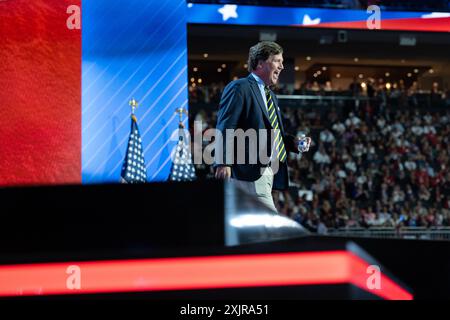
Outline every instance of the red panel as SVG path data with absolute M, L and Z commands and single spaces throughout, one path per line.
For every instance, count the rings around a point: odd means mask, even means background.
M 180 290 L 189 290 L 219 288 L 230 288 L 266 286 L 337 284 L 353 283 L 362 289 L 387 299 L 412 299 L 411 295 L 383 274 L 381 289 L 369 290 L 366 285 L 368 263 L 344 251 L 331 251 L 329 252 L 295 253 L 247 255 L 156 259 L 44 264 L 5 266 L 0 266 L 0 296 L 71 294 Z M 70 265 L 76 265 L 80 271 L 80 290 L 67 288 L 66 283 L 70 276 L 66 272 Z
M 81 0 L 1 0 L 0 6 L 0 185 L 24 184 L 81 183 L 81 30 L 69 30 L 66 25 L 68 5 L 81 5 Z

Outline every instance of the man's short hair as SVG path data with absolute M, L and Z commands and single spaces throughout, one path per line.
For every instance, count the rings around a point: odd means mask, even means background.
M 248 64 L 248 71 L 251 72 L 256 69 L 257 65 L 260 60 L 265 61 L 272 55 L 282 54 L 283 50 L 281 46 L 274 42 L 270 41 L 262 41 L 251 47 L 249 51 Z

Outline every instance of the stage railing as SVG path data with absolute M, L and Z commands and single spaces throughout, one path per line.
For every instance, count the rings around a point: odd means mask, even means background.
M 373 97 L 369 97 L 365 95 L 358 95 L 354 96 L 347 91 L 326 91 L 320 92 L 308 91 L 301 94 L 283 94 L 277 93 L 277 98 L 279 99 L 280 107 L 286 108 L 335 107 L 339 110 L 344 107 L 353 107 L 358 106 L 362 107 L 369 103 L 373 106 L 379 106 L 382 108 L 389 107 L 389 109 L 396 108 L 404 108 L 425 109 L 431 111 L 441 111 L 450 106 L 450 95 L 436 94 L 432 94 L 428 91 L 420 91 L 414 94 L 410 95 L 401 94 L 397 95 L 377 95 Z M 194 114 L 200 110 L 217 110 L 221 94 L 221 92 L 215 96 L 207 99 L 201 95 L 197 97 L 192 94 L 189 97 L 190 113 Z
M 403 95 L 395 96 L 376 96 L 371 98 L 363 95 L 356 96 L 344 95 L 338 93 L 334 94 L 328 93 L 324 95 L 320 94 L 316 95 L 307 94 L 303 95 L 284 95 L 278 94 L 277 97 L 279 99 L 281 107 L 305 107 L 320 106 L 329 107 L 362 106 L 369 102 L 373 105 L 377 105 L 385 107 L 405 108 L 429 109 L 432 111 L 439 111 L 446 107 L 450 106 L 450 97 L 445 99 L 440 96 L 433 96 L 429 93 L 418 93 L 408 96 Z
M 445 240 L 450 241 L 450 227 L 432 227 L 428 228 L 424 227 L 409 227 L 397 228 L 389 227 L 367 228 L 353 227 L 351 228 L 332 228 L 327 230 L 327 235 L 351 237 L 365 237 L 388 238 L 417 239 L 440 240 Z

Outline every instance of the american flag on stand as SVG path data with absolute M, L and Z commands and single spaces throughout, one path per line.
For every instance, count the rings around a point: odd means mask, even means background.
M 128 142 L 125 159 L 122 167 L 121 176 L 121 183 L 145 183 L 147 180 L 147 173 L 144 156 L 143 152 L 142 143 L 136 117 L 132 113 L 131 120 L 131 130 Z M 134 99 L 129 102 L 133 109 L 134 114 L 134 109 L 137 105 L 137 103 Z
M 169 179 L 171 181 L 192 181 L 196 179 L 195 169 L 192 160 L 190 148 L 190 143 L 187 139 L 181 119 L 183 113 L 188 113 L 183 109 L 181 108 L 176 110 L 180 114 L 179 131 L 179 138 L 177 144 L 170 174 Z

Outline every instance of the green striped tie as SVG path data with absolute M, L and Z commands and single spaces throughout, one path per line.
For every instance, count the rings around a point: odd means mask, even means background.
M 286 152 L 283 140 L 279 126 L 279 123 L 277 115 L 273 101 L 270 92 L 269 88 L 267 86 L 263 89 L 265 90 L 267 104 L 268 108 L 269 120 L 273 129 L 275 129 L 276 134 L 275 137 L 274 142 L 276 147 L 277 153 L 277 158 L 283 163 L 286 159 Z

